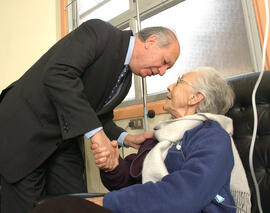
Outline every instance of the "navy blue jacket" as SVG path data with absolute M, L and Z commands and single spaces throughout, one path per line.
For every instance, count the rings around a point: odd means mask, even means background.
M 143 147 L 136 156 L 132 156 L 133 160 L 130 160 L 130 156 L 122 162 L 116 170 L 108 173 L 101 173 L 103 183 L 110 189 L 117 189 L 120 182 L 122 188 L 125 184 L 132 185 L 119 190 L 110 192 L 104 196 L 103 206 L 111 210 L 116 213 L 163 213 L 167 212 L 174 213 L 196 213 L 200 212 L 215 213 L 236 213 L 235 205 L 233 198 L 230 192 L 230 177 L 234 162 L 230 138 L 228 134 L 217 122 L 208 120 L 198 126 L 188 131 L 186 131 L 181 142 L 182 149 L 177 151 L 176 146 L 171 147 L 165 160 L 165 164 L 169 173 L 156 183 L 150 182 L 143 184 L 131 184 L 139 182 L 138 170 L 135 176 L 133 172 L 141 166 L 139 165 L 129 167 L 126 165 L 136 164 L 140 164 Z M 225 199 L 222 203 L 218 203 L 215 198 L 218 194 Z M 151 143 L 154 141 L 149 141 L 146 143 Z M 119 177 L 124 176 L 124 178 Z

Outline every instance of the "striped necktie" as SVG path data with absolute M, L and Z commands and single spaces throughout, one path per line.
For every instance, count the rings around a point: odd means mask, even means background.
M 128 65 L 125 65 L 119 77 L 118 78 L 118 79 L 110 94 L 108 98 L 106 99 L 105 104 L 109 102 L 114 95 L 116 94 L 117 90 L 123 81 L 128 70 L 127 67 L 128 69 Z

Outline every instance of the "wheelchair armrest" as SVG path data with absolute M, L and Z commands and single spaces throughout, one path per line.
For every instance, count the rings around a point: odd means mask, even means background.
M 65 195 L 78 197 L 83 198 L 100 197 L 105 195 L 105 193 L 72 193 L 68 194 L 62 194 L 54 195 L 46 196 L 42 197 L 34 203 L 34 205 L 35 207 L 51 199 L 56 197 Z

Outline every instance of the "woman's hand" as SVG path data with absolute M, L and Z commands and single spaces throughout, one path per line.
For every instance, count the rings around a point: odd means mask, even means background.
M 100 206 L 103 206 L 103 197 L 93 197 L 91 198 L 86 198 L 86 200 L 90 201 Z
M 154 134 L 153 131 L 148 131 L 150 132 L 141 133 L 143 134 L 132 135 L 128 134 L 125 138 L 124 143 L 127 147 L 128 146 L 132 147 L 136 149 L 139 149 L 141 144 L 147 139 L 152 138 L 154 138 Z

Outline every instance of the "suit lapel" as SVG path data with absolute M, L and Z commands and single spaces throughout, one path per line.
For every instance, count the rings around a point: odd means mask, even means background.
M 111 102 L 99 109 L 97 113 L 99 115 L 108 112 L 112 110 L 118 105 L 119 105 L 126 96 L 130 88 L 132 79 L 132 73 L 130 69 L 129 68 L 126 79 L 119 93 Z

